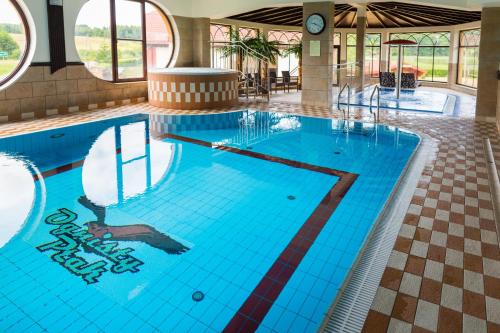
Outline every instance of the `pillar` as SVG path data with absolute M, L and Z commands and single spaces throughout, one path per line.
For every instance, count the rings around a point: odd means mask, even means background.
M 451 31 L 450 36 L 450 44 L 449 61 L 448 82 L 448 86 L 451 87 L 456 84 L 457 77 L 459 45 L 459 38 L 460 30 L 454 27 Z
M 357 80 L 357 88 L 362 90 L 364 86 L 365 72 L 365 47 L 366 27 L 367 23 L 366 12 L 366 7 L 360 5 L 357 9 L 357 16 L 356 39 L 356 51 L 357 73 Z
M 302 70 L 303 83 L 302 88 L 302 104 L 321 106 L 330 108 L 333 102 L 332 95 L 333 73 L 333 41 L 334 19 L 334 3 L 330 1 L 316 2 L 304 3 L 303 10 L 303 20 L 304 24 L 303 31 L 303 54 L 302 59 L 303 63 Z M 326 25 L 324 31 L 318 35 L 308 34 L 305 24 L 308 17 L 314 13 L 319 13 L 326 19 Z M 319 55 L 311 52 L 311 44 L 319 47 Z
M 497 106 L 499 90 L 497 74 L 499 69 L 500 57 L 500 7 L 487 7 L 482 9 L 481 24 L 481 38 L 479 50 L 479 63 L 478 82 L 476 112 L 476 117 L 480 119 L 496 119 L 499 124 L 500 116 L 497 112 Z
M 380 67 L 380 71 L 386 71 L 386 72 L 390 71 L 389 66 L 389 46 L 384 44 L 385 42 L 389 41 L 389 34 L 391 34 L 384 29 L 381 33 L 381 50 Z
M 194 66 L 199 67 L 210 67 L 211 63 L 210 54 L 210 18 L 193 18 L 193 62 Z

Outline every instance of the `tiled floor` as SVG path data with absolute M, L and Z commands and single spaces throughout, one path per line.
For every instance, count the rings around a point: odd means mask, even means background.
M 364 332 L 500 332 L 500 253 L 494 219 L 482 137 L 490 138 L 496 161 L 500 166 L 500 140 L 494 124 L 476 121 L 470 116 L 474 113 L 473 99 L 459 94 L 458 105 L 453 116 L 387 111 L 381 111 L 381 120 L 386 123 L 429 135 L 433 139 L 436 148 L 435 153 L 429 156 L 407 213 L 364 327 Z M 131 106 L 122 106 L 111 109 L 79 113 L 47 119 L 0 125 L 0 136 L 4 136 L 87 121 L 141 112 L 169 114 L 186 113 L 181 111 L 159 109 L 140 104 Z M 271 111 L 301 114 L 320 117 L 340 117 L 339 112 L 319 107 L 305 107 L 284 102 L 258 103 L 247 104 L 243 100 L 234 110 L 248 107 Z M 357 120 L 372 121 L 372 116 L 365 110 L 358 109 L 351 113 Z M 213 112 L 223 112 L 228 110 L 213 110 Z

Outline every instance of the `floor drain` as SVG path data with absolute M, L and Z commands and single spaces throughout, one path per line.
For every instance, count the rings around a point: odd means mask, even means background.
M 287 198 L 289 200 L 295 200 L 296 198 L 296 197 L 292 195 L 288 195 Z
M 339 151 L 335 151 L 335 152 L 333 153 L 337 155 L 341 153 Z
M 251 150 L 254 148 L 251 146 L 247 146 L 246 149 Z
M 202 301 L 204 299 L 204 295 L 203 292 L 199 291 L 195 291 L 192 295 L 192 297 L 193 301 L 198 302 Z
M 54 134 L 49 137 L 52 139 L 54 139 L 63 137 L 65 135 L 64 133 L 60 133 L 58 134 Z

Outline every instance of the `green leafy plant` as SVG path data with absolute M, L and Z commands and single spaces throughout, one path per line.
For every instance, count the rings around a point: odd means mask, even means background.
M 20 50 L 19 46 L 15 40 L 10 36 L 10 34 L 4 31 L 0 31 L 0 51 L 5 52 L 7 54 L 6 58 L 11 59 L 16 59 L 18 58 L 20 54 Z
M 264 61 L 260 63 L 263 65 L 263 71 L 266 75 L 269 63 L 273 65 L 276 64 L 278 57 L 281 55 L 280 50 L 280 43 L 276 41 L 269 41 L 264 34 L 260 33 L 255 37 L 245 38 L 241 38 L 238 31 L 232 29 L 230 37 L 231 43 L 223 48 L 223 55 L 226 57 L 236 55 L 236 65 L 238 70 L 242 71 L 242 66 L 244 61 L 245 53 L 244 49 L 247 48 L 257 54 L 266 58 L 270 62 Z

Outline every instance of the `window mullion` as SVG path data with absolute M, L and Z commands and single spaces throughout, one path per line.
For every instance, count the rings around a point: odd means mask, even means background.
M 113 82 L 118 82 L 118 60 L 117 43 L 117 39 L 116 16 L 116 7 L 115 0 L 110 0 L 110 17 L 111 23 L 110 27 L 111 35 L 111 41 L 112 47 L 111 45 L 112 59 L 112 70 Z
M 147 79 L 147 51 L 146 42 L 147 44 L 146 37 L 146 28 L 145 7 L 145 1 L 143 0 L 141 1 L 142 21 L 142 47 L 143 67 L 143 79 Z

